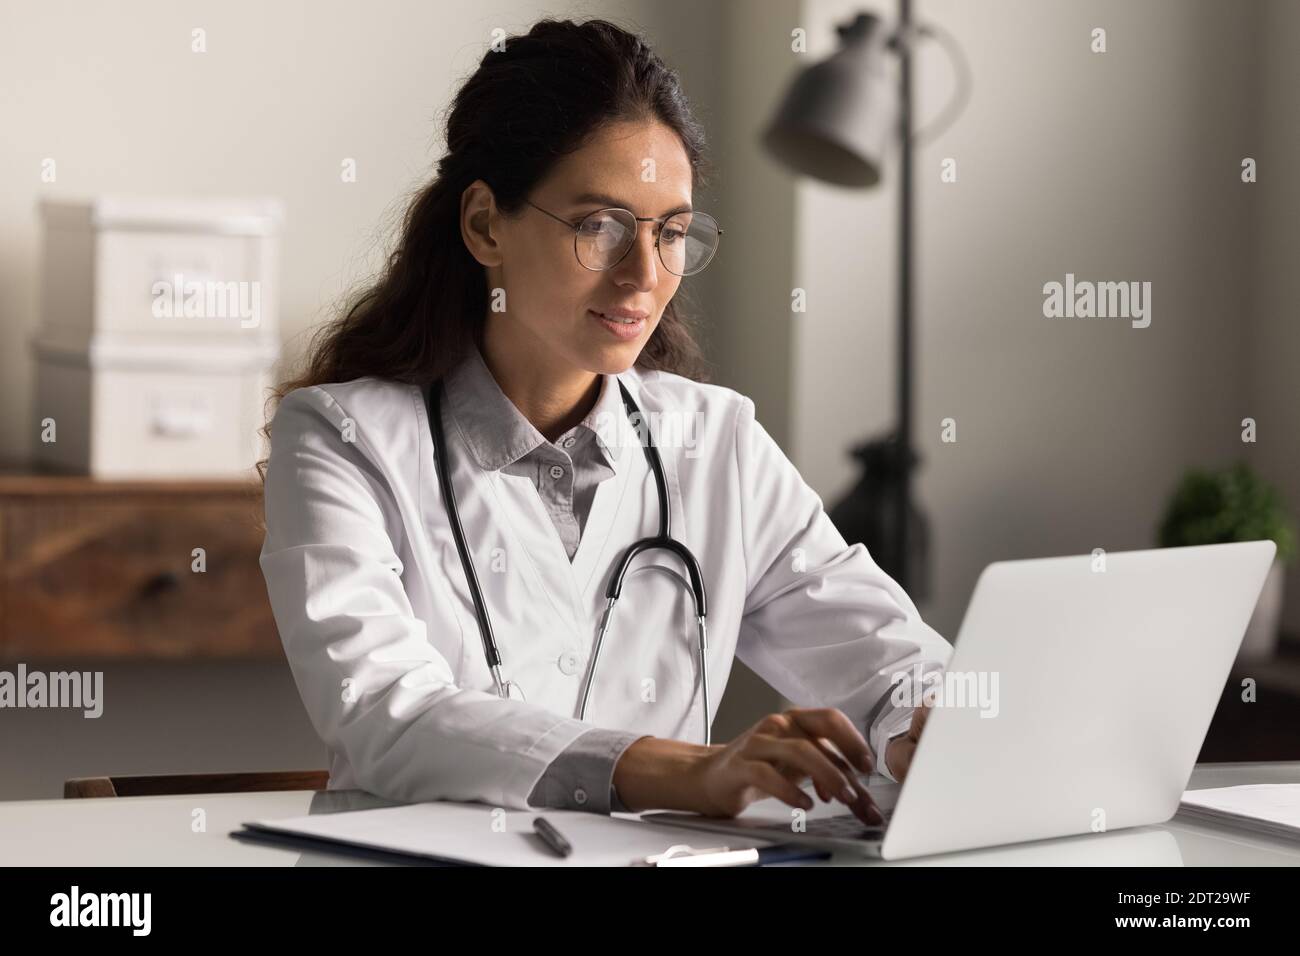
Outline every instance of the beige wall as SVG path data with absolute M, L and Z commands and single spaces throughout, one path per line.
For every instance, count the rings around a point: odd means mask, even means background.
M 1268 0 L 1259 25 L 1259 52 L 1250 99 L 1258 111 L 1256 153 L 1261 169 L 1260 181 L 1252 190 L 1254 224 L 1249 243 L 1248 301 L 1251 320 L 1245 367 L 1244 413 L 1258 419 L 1261 435 L 1256 460 L 1296 510 L 1300 510 L 1300 387 L 1296 386 L 1300 362 L 1300 297 L 1297 293 L 1297 248 L 1300 243 L 1300 184 L 1295 177 L 1300 148 L 1300 31 L 1300 4 L 1286 0 Z M 1289 600 L 1284 612 L 1284 629 L 1300 635 L 1300 563 L 1297 559 L 1290 568 L 1286 586 Z
M 719 309 L 714 321 L 721 378 L 754 400 L 758 419 L 788 451 L 791 439 L 792 364 L 790 351 L 794 332 L 790 319 L 789 294 L 794 283 L 796 202 L 796 181 L 762 153 L 757 144 L 774 107 L 802 63 L 789 53 L 790 31 L 799 21 L 799 4 L 790 0 L 754 0 L 728 4 L 722 31 L 722 113 L 724 121 L 714 139 L 721 175 L 724 233 L 714 277 L 720 282 Z

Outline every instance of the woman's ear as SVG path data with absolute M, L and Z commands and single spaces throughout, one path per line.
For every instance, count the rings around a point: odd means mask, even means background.
M 500 220 L 491 188 L 482 179 L 473 181 L 461 194 L 460 223 L 463 240 L 470 254 L 483 266 L 499 266 L 503 258 L 498 236 L 493 233 Z

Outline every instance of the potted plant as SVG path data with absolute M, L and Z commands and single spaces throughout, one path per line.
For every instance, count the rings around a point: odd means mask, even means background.
M 1175 491 L 1158 529 L 1158 546 L 1172 547 L 1241 541 L 1271 539 L 1277 546 L 1276 555 L 1239 651 L 1241 657 L 1262 658 L 1272 656 L 1276 648 L 1282 603 L 1283 565 L 1290 562 L 1295 546 L 1295 529 L 1276 490 L 1264 481 L 1242 460 L 1227 468 L 1215 471 L 1193 469 L 1186 474 Z

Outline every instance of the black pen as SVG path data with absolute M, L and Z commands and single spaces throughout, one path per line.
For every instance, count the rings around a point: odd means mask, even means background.
M 546 818 L 537 817 L 534 821 L 534 831 L 555 854 L 563 858 L 569 856 L 572 851 L 572 846 Z

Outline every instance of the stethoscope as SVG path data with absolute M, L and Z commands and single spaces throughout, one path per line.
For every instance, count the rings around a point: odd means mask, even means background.
M 706 593 L 698 561 L 685 545 L 671 536 L 667 484 L 662 462 L 647 424 L 646 437 L 643 447 L 654 476 L 658 495 L 659 527 L 657 535 L 639 540 L 629 546 L 616 566 L 606 591 L 607 600 L 594 646 L 579 710 L 579 720 L 584 719 L 601 649 L 632 560 L 641 553 L 658 549 L 678 555 L 689 576 L 689 585 L 678 573 L 652 564 L 637 570 L 659 570 L 672 576 L 690 589 L 694 603 L 698 635 L 700 683 L 703 702 L 704 743 L 711 742 L 707 666 Z M 438 379 L 427 391 L 426 401 L 443 499 L 456 545 L 471 594 L 487 661 L 497 693 L 502 698 L 510 698 L 512 687 L 523 699 L 524 693 L 517 683 L 502 677 L 500 652 L 496 642 L 488 611 L 466 543 L 450 478 L 450 469 L 441 414 L 443 382 Z M 644 418 L 624 384 L 618 381 L 624 407 L 634 427 Z

